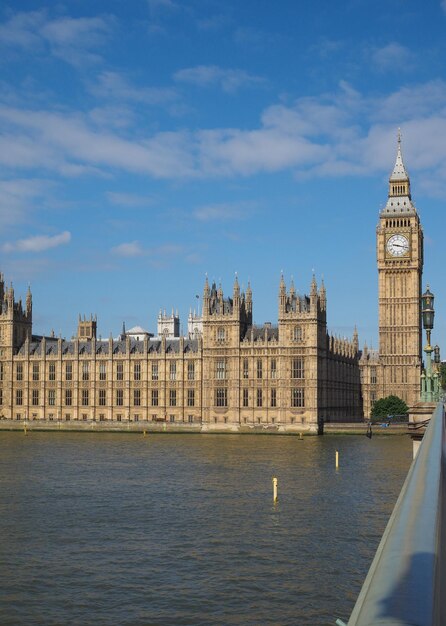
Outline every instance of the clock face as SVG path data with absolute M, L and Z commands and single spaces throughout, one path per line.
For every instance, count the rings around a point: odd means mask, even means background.
M 407 238 L 403 235 L 399 234 L 395 234 L 390 237 L 387 241 L 387 250 L 392 256 L 399 257 L 403 256 L 407 254 L 409 250 L 409 242 Z

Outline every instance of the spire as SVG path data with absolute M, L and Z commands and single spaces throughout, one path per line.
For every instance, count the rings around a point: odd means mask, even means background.
M 354 328 L 353 341 L 353 345 L 356 353 L 357 352 L 359 351 L 359 339 L 358 332 L 356 324 Z
M 203 296 L 204 298 L 209 297 L 210 293 L 208 278 L 207 273 L 206 275 L 204 288 L 204 292 Z
M 246 299 L 250 301 L 252 300 L 252 290 L 250 285 L 250 281 L 248 281 L 246 292 Z
M 240 289 L 238 280 L 237 271 L 235 274 L 235 278 L 234 282 L 233 289 L 234 294 L 240 294 Z
M 326 298 L 326 290 L 324 282 L 324 281 L 323 277 L 321 280 L 321 284 L 319 290 L 319 296 L 321 308 L 322 310 L 326 310 L 327 299 Z
M 399 216 L 406 215 L 417 215 L 416 209 L 412 202 L 410 186 L 410 179 L 402 158 L 401 143 L 401 132 L 398 128 L 397 151 L 395 164 L 389 179 L 389 184 L 388 199 L 386 205 L 381 211 L 381 215 L 395 215 Z
M 28 288 L 26 298 L 26 314 L 28 315 L 31 313 L 32 309 L 32 296 L 30 288 L 30 285 L 28 285 Z
M 281 273 L 281 277 L 280 281 L 279 290 L 280 295 L 285 294 L 286 292 L 286 288 L 283 274 L 283 270 Z
M 317 285 L 314 270 L 313 273 L 311 285 L 311 290 L 310 295 L 315 296 L 313 295 L 317 295 Z
M 396 162 L 389 180 L 390 182 L 395 181 L 405 181 L 409 182 L 409 176 L 405 167 L 402 156 L 401 147 L 401 130 L 398 128 L 397 151 Z

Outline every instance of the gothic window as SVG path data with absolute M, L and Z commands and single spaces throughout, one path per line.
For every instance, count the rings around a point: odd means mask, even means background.
M 124 364 L 122 363 L 117 363 L 116 366 L 116 378 L 118 381 L 122 381 L 124 377 Z
M 217 341 L 225 341 L 226 337 L 226 333 L 224 328 L 223 327 L 219 327 L 217 331 Z
M 192 415 L 188 415 L 188 421 L 190 424 L 194 422 L 194 416 Z
M 263 360 L 259 359 L 257 361 L 257 379 L 261 379 L 263 376 L 263 366 L 262 361 Z
M 291 391 L 291 406 L 294 408 L 299 407 L 303 407 L 305 406 L 304 401 L 304 389 L 302 388 L 293 388 Z
M 177 403 L 177 399 L 176 390 L 174 389 L 170 389 L 169 394 L 169 406 L 171 407 L 175 407 Z
M 82 406 L 88 406 L 89 402 L 89 390 L 87 389 L 82 389 L 82 396 L 81 400 Z
M 65 377 L 66 381 L 71 381 L 72 379 L 72 373 L 73 369 L 72 367 L 72 363 L 66 363 L 65 366 Z
M 224 359 L 218 359 L 216 362 L 216 379 L 221 380 L 227 379 L 226 378 L 226 360 Z
M 272 359 L 270 365 L 271 375 L 271 379 L 276 379 L 277 377 L 277 363 L 276 359 Z
M 133 372 L 133 377 L 135 381 L 137 381 L 141 380 L 141 364 L 140 362 L 136 362 L 134 363 Z
M 243 400 L 242 398 L 243 407 L 248 407 L 249 405 L 249 390 L 245 388 L 244 390 L 243 388 Z
M 245 358 L 243 361 L 243 377 L 244 379 L 248 379 L 249 377 L 249 363 L 248 359 Z
M 16 377 L 17 381 L 22 381 L 23 379 L 23 364 L 19 363 L 16 366 Z M 3 367 L 4 366 L 1 366 L 1 370 Z
M 291 378 L 294 379 L 300 379 L 304 378 L 304 363 L 303 358 L 294 358 L 293 360 L 292 358 L 291 369 Z
M 65 392 L 65 406 L 71 406 L 72 404 L 72 390 L 70 389 L 66 389 Z
M 87 362 L 83 362 L 82 365 L 82 380 L 84 381 L 88 381 L 89 379 L 89 363 Z
M 193 389 L 188 389 L 187 394 L 187 406 L 190 407 L 194 407 L 195 405 L 195 390 Z
M 48 405 L 51 406 L 55 406 L 56 395 L 55 390 L 48 390 Z
M 3 391 L 4 390 L 0 389 L 0 406 L 3 405 Z
M 156 389 L 152 389 L 151 394 L 151 405 L 154 406 L 158 406 L 159 399 L 158 390 Z
M 104 389 L 100 389 L 99 392 L 99 397 L 98 402 L 99 400 L 99 406 L 105 406 L 106 404 L 106 390 Z
M 116 392 L 116 405 L 119 406 L 123 406 L 124 402 L 123 401 L 123 389 L 117 389 Z
M 40 370 L 39 365 L 38 363 L 34 363 L 32 369 L 32 380 L 34 381 L 38 381 L 39 379 Z
M 258 407 L 262 407 L 263 405 L 263 394 L 262 389 L 258 388 L 257 390 L 256 405 Z
M 176 363 L 177 362 L 174 361 L 170 362 L 170 379 L 171 381 L 175 381 L 176 379 Z M 172 405 L 170 406 L 174 406 L 176 405 Z
M 158 371 L 158 362 L 153 362 L 152 365 L 152 380 L 157 382 L 159 374 Z
M 17 405 L 21 406 L 23 402 L 23 392 L 21 389 L 17 389 L 16 392 L 16 405 Z
M 39 390 L 35 389 L 33 390 L 32 391 L 32 405 L 34 406 L 38 406 L 39 402 Z
M 133 405 L 136 406 L 140 406 L 141 404 L 141 393 L 140 389 L 137 389 L 133 390 Z
M 293 341 L 298 342 L 302 341 L 303 337 L 302 327 L 300 326 L 296 326 L 293 328 L 293 332 L 292 337 Z
M 190 361 L 188 362 L 187 373 L 187 377 L 189 381 L 191 381 L 195 379 L 195 365 L 194 361 Z
M 376 367 L 371 367 L 370 370 L 370 380 L 371 384 L 376 384 L 377 382 L 377 372 Z
M 56 377 L 56 364 L 54 363 L 49 363 L 49 381 L 55 381 Z
M 274 387 L 272 390 L 271 388 L 271 407 L 274 408 L 277 406 L 277 391 Z
M 218 407 L 227 407 L 227 388 L 216 388 L 215 391 L 215 405 Z
M 106 379 L 106 363 L 100 363 L 99 366 L 99 380 L 101 381 L 105 381 Z

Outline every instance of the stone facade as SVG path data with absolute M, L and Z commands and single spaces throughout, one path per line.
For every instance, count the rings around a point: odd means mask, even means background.
M 1 306 L 0 322 L 1 342 L 1 417 L 10 420 L 49 420 L 62 422 L 142 422 L 146 425 L 163 423 L 177 427 L 199 425 L 201 430 L 238 430 L 258 428 L 281 432 L 302 430 L 317 432 L 319 419 L 341 420 L 361 418 L 357 333 L 351 341 L 328 336 L 326 321 L 326 294 L 324 284 L 319 289 L 313 277 L 309 296 L 298 296 L 292 283 L 288 292 L 282 276 L 279 288 L 279 325 L 254 326 L 252 322 L 252 292 L 250 287 L 242 293 L 236 277 L 231 297 L 224 297 L 222 288 L 205 283 L 203 295 L 202 330 L 193 337 L 168 338 L 168 332 L 157 338 L 146 337 L 141 342 L 127 335 L 104 341 L 96 339 L 96 318 L 79 318 L 77 338 L 70 341 L 61 338 L 32 336 L 32 299 L 28 291 L 25 308 L 15 301 L 13 287 L 7 288 L 1 276 L 0 284 Z

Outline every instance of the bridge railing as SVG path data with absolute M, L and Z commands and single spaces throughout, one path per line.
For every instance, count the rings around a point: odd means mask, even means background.
M 413 462 L 356 603 L 347 626 L 440 626 L 446 624 L 446 483 L 446 446 L 444 405 L 439 403 L 431 419 L 416 457 Z

